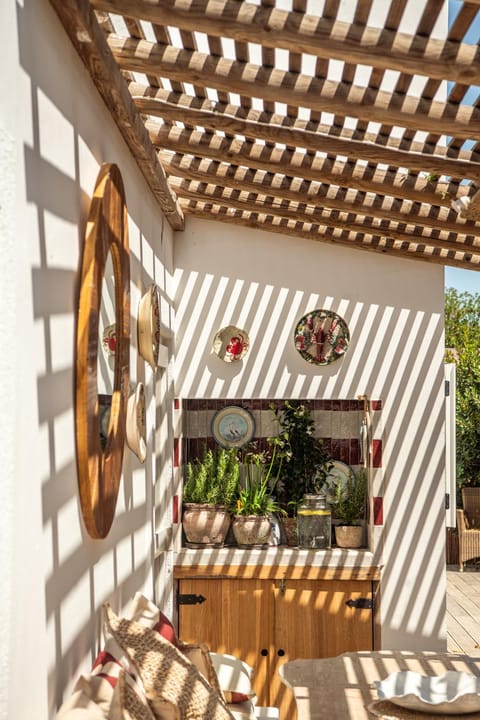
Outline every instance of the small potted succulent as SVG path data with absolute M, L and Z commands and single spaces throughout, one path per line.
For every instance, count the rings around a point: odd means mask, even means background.
M 327 496 L 336 520 L 335 527 L 335 536 L 337 546 L 345 548 L 357 548 L 362 546 L 366 505 L 368 490 L 367 470 L 363 467 L 358 470 L 356 474 L 352 471 L 344 484 L 338 482 L 330 491 Z
M 183 510 L 182 523 L 187 547 L 207 546 L 222 547 L 231 524 L 231 514 L 229 509 L 238 493 L 240 470 L 236 448 L 227 449 L 218 447 L 213 450 L 205 447 L 202 457 L 193 459 L 186 464 L 183 491 Z

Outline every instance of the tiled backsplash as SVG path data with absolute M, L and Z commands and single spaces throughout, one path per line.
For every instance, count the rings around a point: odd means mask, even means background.
M 244 400 L 232 399 L 215 400 L 203 399 L 186 399 L 175 402 L 176 409 L 182 409 L 182 431 L 181 454 L 176 452 L 176 466 L 201 455 L 205 446 L 213 448 L 216 444 L 212 434 L 212 422 L 217 412 L 230 405 L 238 406 L 249 410 L 255 421 L 254 440 L 261 451 L 266 445 L 266 438 L 277 433 L 277 424 L 270 406 L 281 407 L 286 400 L 258 399 Z M 353 466 L 360 464 L 360 428 L 364 413 L 364 400 L 298 400 L 310 408 L 315 427 L 315 435 L 323 440 L 333 459 L 342 461 Z M 372 445 L 372 453 L 373 467 L 381 468 L 381 438 L 373 438 Z M 371 411 L 375 413 L 381 411 L 381 401 L 370 401 Z

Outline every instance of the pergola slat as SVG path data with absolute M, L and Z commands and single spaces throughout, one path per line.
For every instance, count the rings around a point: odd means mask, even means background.
M 346 86 L 336 82 L 264 67 L 253 63 L 244 63 L 223 59 L 217 59 L 203 53 L 177 49 L 164 45 L 110 35 L 108 40 L 109 46 L 120 68 L 141 73 L 156 73 L 175 80 L 191 82 L 218 90 L 259 97 L 265 100 L 310 108 L 320 111 L 355 117 L 375 122 L 381 113 L 382 118 L 393 125 L 469 139 L 476 137 L 480 132 L 480 111 L 473 107 L 458 107 L 452 104 L 429 101 L 411 96 L 400 99 L 384 91 L 373 93 L 370 89 L 359 86 Z
M 480 181 L 480 163 L 430 155 L 389 149 L 374 143 L 337 139 L 321 133 L 280 126 L 272 122 L 264 123 L 241 119 L 225 112 L 219 113 L 181 107 L 163 100 L 140 97 L 134 100 L 140 112 L 161 117 L 170 121 L 180 121 L 188 125 L 202 126 L 207 130 L 214 132 L 220 130 L 233 135 L 242 135 L 248 138 L 264 140 L 273 143 L 301 147 L 314 152 L 342 155 L 349 158 L 383 163 L 397 167 L 406 167 L 410 170 L 421 172 L 426 170 L 439 175 L 445 174 L 455 178 L 467 178 Z
M 235 0 L 164 0 L 157 2 L 142 0 L 93 0 L 93 5 L 101 10 L 119 13 L 128 17 L 138 17 L 157 23 L 174 26 L 215 36 L 232 38 L 238 41 L 257 43 L 267 48 L 282 48 L 297 53 L 300 46 L 303 52 L 329 60 L 333 58 L 350 63 L 368 65 L 468 84 L 480 84 L 480 50 L 469 45 L 405 34 L 387 29 L 378 29 L 361 25 L 353 25 L 305 14 L 258 6 L 247 2 L 240 3 Z
M 453 17 L 449 0 L 358 0 L 291 1 L 289 10 L 278 0 L 50 0 L 64 25 L 172 227 L 183 227 L 183 212 L 262 229 L 417 260 L 480 270 L 480 45 L 472 31 L 480 16 L 480 0 L 459 2 Z M 452 203 L 459 198 L 471 203 L 465 220 Z
M 164 171 L 150 142 L 148 134 L 128 91 L 128 87 L 110 53 L 106 42 L 88 0 L 50 0 L 50 1 L 79 55 L 90 72 L 98 90 L 116 122 L 140 168 L 167 218 L 174 229 L 183 229 L 183 215 L 177 202 L 168 186 Z
M 196 131 L 183 130 L 179 128 L 158 127 L 153 122 L 147 122 L 146 126 L 149 131 L 152 143 L 158 147 L 181 153 L 193 154 L 240 166 L 262 169 L 275 173 L 281 172 L 290 177 L 302 177 L 336 186 L 349 187 L 381 195 L 388 195 L 413 201 L 450 206 L 450 201 L 441 195 L 429 190 L 424 180 L 415 184 L 415 180 L 408 177 L 403 181 L 393 173 L 386 171 L 378 171 L 374 180 L 364 179 L 372 174 L 367 167 L 358 167 L 353 163 L 343 163 L 337 171 L 331 171 L 331 161 L 313 156 L 244 142 L 227 140 Z

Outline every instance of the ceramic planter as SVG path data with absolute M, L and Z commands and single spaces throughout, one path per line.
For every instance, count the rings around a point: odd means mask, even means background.
M 249 515 L 247 516 L 234 516 L 232 524 L 232 530 L 236 541 L 239 547 L 268 546 L 271 533 L 271 523 L 268 516 L 256 515 Z
M 338 547 L 347 548 L 358 548 L 362 546 L 363 534 L 363 527 L 358 525 L 354 526 L 338 525 L 335 528 L 335 533 L 336 543 Z
M 231 524 L 231 517 L 228 511 L 224 507 L 205 504 L 187 503 L 184 506 L 182 522 L 185 535 L 186 541 L 188 547 L 222 547 Z

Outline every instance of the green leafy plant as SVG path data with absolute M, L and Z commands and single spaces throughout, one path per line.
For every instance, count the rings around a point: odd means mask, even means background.
M 338 482 L 333 487 L 333 493 L 327 495 L 328 501 L 332 508 L 336 517 L 342 525 L 355 525 L 360 523 L 364 516 L 365 510 L 368 486 L 367 473 L 365 468 L 360 468 L 356 475 L 352 471 L 345 484 Z
M 238 492 L 240 473 L 238 457 L 236 448 L 227 449 L 223 448 L 217 448 L 213 450 L 206 448 L 201 458 L 196 458 L 186 464 L 183 492 L 183 501 L 187 503 L 205 503 L 213 505 L 223 505 L 227 507 L 231 506 Z
M 270 407 L 279 425 L 279 432 L 277 438 L 281 443 L 283 448 L 282 462 L 277 462 L 274 471 L 278 478 L 277 494 L 280 506 L 285 510 L 287 515 L 291 517 L 295 516 L 297 508 L 306 493 L 318 493 L 324 485 L 329 471 L 333 465 L 333 461 L 322 440 L 314 436 L 315 427 L 309 406 L 303 402 L 287 401 L 279 408 L 274 406 Z M 276 438 L 269 438 L 269 442 L 274 442 Z
M 283 460 L 283 443 L 279 440 L 271 443 L 271 452 L 257 452 L 254 445 L 247 449 L 242 458 L 242 464 L 245 471 L 244 476 L 240 485 L 233 511 L 236 515 L 265 515 L 269 513 L 285 514 L 279 503 L 273 495 L 278 477 L 274 470 L 281 468 Z
M 480 305 L 480 293 L 459 292 L 449 287 L 445 295 L 445 325 L 446 361 L 456 363 L 456 454 L 457 502 L 461 505 L 461 495 L 460 491 L 463 486 L 480 486 Z

